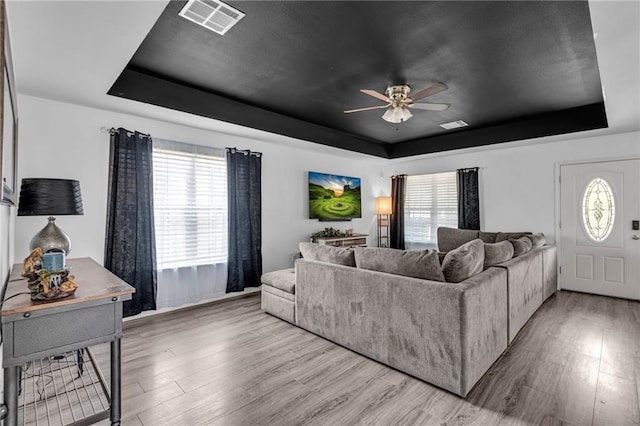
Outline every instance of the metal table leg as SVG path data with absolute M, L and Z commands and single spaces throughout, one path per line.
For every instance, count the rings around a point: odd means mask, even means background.
M 19 367 L 17 366 L 13 366 L 11 367 L 5 367 L 3 372 L 4 374 L 4 379 L 3 388 L 5 404 L 8 411 L 7 416 L 4 420 L 3 425 L 8 426 L 17 426 L 18 420 L 18 405 Z
M 121 351 L 121 342 L 120 337 L 111 342 L 111 409 L 110 418 L 112 426 L 121 426 Z

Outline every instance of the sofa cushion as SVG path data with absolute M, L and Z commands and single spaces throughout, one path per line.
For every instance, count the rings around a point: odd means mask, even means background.
M 514 250 L 513 257 L 517 257 L 522 255 L 530 251 L 532 247 L 532 242 L 526 235 L 517 239 L 510 239 L 509 241 L 513 246 Z
M 517 239 L 522 237 L 526 235 L 530 235 L 532 233 L 530 232 L 521 232 L 507 233 L 499 232 L 496 238 L 495 242 L 498 242 L 513 239 Z
M 447 253 L 443 261 L 442 270 L 446 281 L 452 283 L 458 283 L 463 281 L 470 277 L 483 271 L 484 259 L 484 243 L 479 239 L 475 239 Z
M 447 252 L 457 248 L 466 243 L 479 237 L 479 231 L 444 227 L 439 227 L 437 230 L 437 242 L 439 251 L 443 252 Z
M 497 237 L 499 233 L 497 232 L 481 232 L 483 231 L 479 232 L 479 237 L 483 242 L 488 243 L 495 243 Z
M 261 283 L 278 289 L 288 293 L 295 294 L 295 272 L 294 268 L 287 268 L 289 269 L 279 270 L 275 271 L 266 273 L 261 276 Z
M 411 277 L 435 281 L 444 281 L 444 276 L 442 272 L 437 252 L 426 250 L 421 251 L 401 250 L 386 248 L 377 248 L 355 247 L 355 261 L 358 268 Z
M 261 290 L 262 295 L 266 294 L 270 294 L 282 299 L 295 303 L 295 294 L 263 283 Z
M 261 293 L 261 306 L 262 310 L 268 313 L 291 323 L 296 324 L 295 317 L 295 296 L 288 293 L 269 286 L 263 286 L 263 289 Z
M 354 253 L 352 248 L 337 247 L 326 245 L 320 245 L 315 243 L 305 242 L 301 242 L 299 246 L 302 256 L 307 259 L 348 266 L 356 267 Z
M 532 243 L 532 249 L 537 248 L 544 246 L 546 239 L 543 233 L 534 233 L 536 234 L 527 235 L 526 237 L 530 239 Z
M 514 252 L 514 248 L 513 244 L 509 241 L 502 241 L 497 243 L 485 243 L 484 246 L 485 257 L 484 258 L 484 269 L 486 269 L 497 264 L 505 262 L 509 260 L 513 257 Z

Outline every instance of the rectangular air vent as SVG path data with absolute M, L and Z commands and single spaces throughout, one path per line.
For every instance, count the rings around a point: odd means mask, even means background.
M 443 128 L 448 130 L 467 126 L 469 125 L 465 122 L 461 120 L 457 120 L 457 121 L 446 123 L 439 125 Z
M 216 0 L 189 0 L 179 13 L 180 16 L 219 34 L 223 35 L 241 19 L 246 15 L 235 8 Z

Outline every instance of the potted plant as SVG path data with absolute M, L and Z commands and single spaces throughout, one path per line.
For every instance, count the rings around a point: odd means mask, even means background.
M 337 237 L 345 237 L 346 233 L 337 229 L 331 227 L 327 227 L 322 230 L 311 234 L 310 238 L 312 243 L 317 243 L 318 238 Z

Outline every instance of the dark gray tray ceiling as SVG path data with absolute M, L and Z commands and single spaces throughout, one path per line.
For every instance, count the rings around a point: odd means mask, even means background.
M 323 144 L 388 158 L 393 158 L 607 127 L 588 3 L 584 1 L 369 2 L 263 1 L 228 1 L 247 16 L 222 37 L 177 16 L 185 1 L 170 3 L 110 90 L 110 94 Z M 360 92 L 362 88 L 383 92 L 389 84 L 409 84 L 415 92 L 441 80 L 450 88 L 423 101 L 451 103 L 449 111 L 414 111 L 413 119 L 395 126 L 381 119 L 384 109 L 343 115 L 343 110 L 379 105 L 379 101 Z M 461 119 L 471 126 L 456 130 L 444 130 L 438 125 Z

